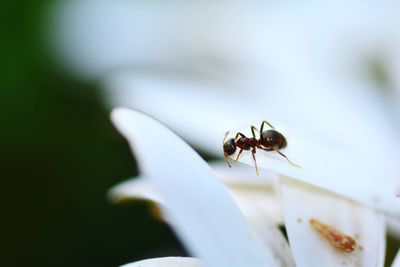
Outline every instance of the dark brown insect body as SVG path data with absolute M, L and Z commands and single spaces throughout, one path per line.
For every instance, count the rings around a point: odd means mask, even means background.
M 277 151 L 286 147 L 287 143 L 286 139 L 282 134 L 275 130 L 268 130 L 260 133 L 260 138 L 259 143 L 268 151 Z
M 236 134 L 235 138 L 226 139 L 229 132 L 226 133 L 223 143 L 224 156 L 227 163 L 231 168 L 231 165 L 228 160 L 228 156 L 233 155 L 236 151 L 238 147 L 240 149 L 235 161 L 236 162 L 239 158 L 243 150 L 251 150 L 253 158 L 255 165 L 257 175 L 258 173 L 258 169 L 255 156 L 257 148 L 266 151 L 275 151 L 288 160 L 288 162 L 297 167 L 299 167 L 291 162 L 284 154 L 279 151 L 287 146 L 287 142 L 285 137 L 280 133 L 274 129 L 272 125 L 265 121 L 263 121 L 261 125 L 260 132 L 260 136 L 257 140 L 255 132 L 257 130 L 256 127 L 252 126 L 251 127 L 253 137 L 249 138 L 243 134 L 239 132 Z M 273 129 L 264 131 L 263 130 L 265 123 Z

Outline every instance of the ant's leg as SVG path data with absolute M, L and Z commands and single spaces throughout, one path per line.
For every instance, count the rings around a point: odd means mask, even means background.
M 242 137 L 246 137 L 243 133 L 239 132 L 238 132 L 235 137 L 234 140 L 236 141 L 240 135 L 241 138 Z
M 240 150 L 235 160 L 235 164 L 237 162 L 243 150 L 244 149 L 240 149 Z
M 231 164 L 230 164 L 228 155 L 225 153 L 224 154 L 224 158 L 229 167 L 231 168 Z
M 286 158 L 287 161 L 292 165 L 296 167 L 301 168 L 301 166 L 295 164 L 288 159 L 288 157 L 281 152 L 279 151 L 277 151 L 279 154 L 285 158 Z
M 258 167 L 257 164 L 255 154 L 256 154 L 256 150 L 254 148 L 252 151 L 252 155 L 254 162 L 256 170 L 256 174 L 259 175 Z
M 252 134 L 255 139 L 257 139 L 255 133 L 255 131 L 259 131 L 258 130 L 255 126 L 251 126 L 251 128 Z
M 266 124 L 273 129 L 275 129 L 271 124 L 264 120 L 264 122 L 263 120 L 260 128 L 260 133 L 263 132 L 264 124 Z

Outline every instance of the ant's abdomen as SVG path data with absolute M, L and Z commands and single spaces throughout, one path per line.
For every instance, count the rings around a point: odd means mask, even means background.
M 279 150 L 284 148 L 287 146 L 287 142 L 285 138 L 282 134 L 277 131 L 273 130 L 266 130 L 268 131 L 263 131 L 260 136 L 260 142 L 265 148 L 273 150 Z

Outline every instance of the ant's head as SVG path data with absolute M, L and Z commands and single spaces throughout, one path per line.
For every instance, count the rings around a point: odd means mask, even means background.
M 225 135 L 223 143 L 223 148 L 225 156 L 226 155 L 231 155 L 235 153 L 236 151 L 236 144 L 234 139 L 232 138 L 226 140 L 226 138 L 229 133 L 229 130 Z

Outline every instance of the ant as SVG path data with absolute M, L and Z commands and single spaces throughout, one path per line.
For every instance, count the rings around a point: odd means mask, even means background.
M 251 129 L 253 137 L 246 137 L 243 133 L 239 132 L 236 134 L 235 138 L 226 139 L 230 131 L 226 132 L 223 142 L 224 157 L 229 167 L 232 165 L 229 163 L 228 156 L 232 155 L 236 152 L 237 146 L 240 150 L 235 160 L 235 164 L 237 162 L 243 150 L 251 150 L 256 170 L 257 176 L 259 173 L 255 156 L 256 152 L 256 148 L 266 151 L 275 151 L 285 158 L 290 164 L 296 167 L 300 167 L 289 160 L 288 157 L 279 151 L 287 146 L 287 142 L 285 137 L 279 132 L 275 130 L 275 129 L 271 124 L 264 120 L 261 124 L 260 131 L 260 135 L 258 140 L 256 137 L 255 131 L 258 131 L 255 126 L 251 126 Z M 263 130 L 266 123 L 271 129 L 264 131 Z

